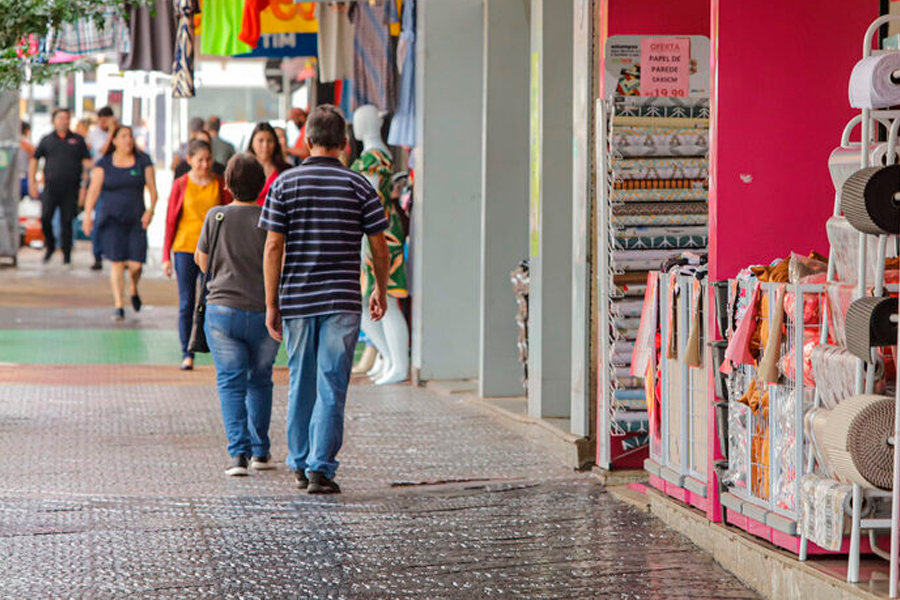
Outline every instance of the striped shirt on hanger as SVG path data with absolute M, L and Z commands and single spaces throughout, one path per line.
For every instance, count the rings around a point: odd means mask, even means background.
M 361 241 L 363 235 L 374 235 L 387 229 L 388 223 L 377 193 L 367 179 L 345 168 L 339 160 L 326 157 L 309 157 L 301 166 L 284 172 L 270 188 L 260 217 L 259 226 L 268 231 L 284 234 L 286 255 L 281 279 L 280 304 L 283 318 L 296 318 L 338 313 L 360 313 L 362 309 L 360 282 Z

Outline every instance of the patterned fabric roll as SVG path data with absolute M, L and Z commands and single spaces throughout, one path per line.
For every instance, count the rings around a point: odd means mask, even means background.
M 191 98 L 195 96 L 194 73 L 194 32 L 193 21 L 194 13 L 193 0 L 173 0 L 178 21 L 176 36 L 175 52 L 172 69 L 173 74 L 172 93 L 173 98 Z
M 614 189 L 621 190 L 666 189 L 664 188 L 679 189 L 706 189 L 708 182 L 706 179 L 629 179 L 627 180 L 618 180 L 614 182 Z

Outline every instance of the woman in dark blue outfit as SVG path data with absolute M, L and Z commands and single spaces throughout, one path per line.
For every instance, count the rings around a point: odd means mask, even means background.
M 155 171 L 149 156 L 135 149 L 131 127 L 119 126 L 114 131 L 104 156 L 98 160 L 91 172 L 90 186 L 87 197 L 83 227 L 85 234 L 89 236 L 94 225 L 91 215 L 98 200 L 102 197 L 101 207 L 96 218 L 97 233 L 100 239 L 104 257 L 112 263 L 111 282 L 115 303 L 114 318 L 119 321 L 124 319 L 125 268 L 129 270 L 131 303 L 135 311 L 139 311 L 141 307 L 138 285 L 147 253 L 147 237 L 146 230 L 153 216 L 158 197 L 155 181 Z M 144 196 L 145 187 L 150 197 L 150 208 L 146 207 Z

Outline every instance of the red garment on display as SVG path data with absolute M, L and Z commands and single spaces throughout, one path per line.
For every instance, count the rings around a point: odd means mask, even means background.
M 238 39 L 256 49 L 261 33 L 261 12 L 267 8 L 269 4 L 269 0 L 246 0 L 244 7 L 242 26 Z
M 263 206 L 265 202 L 268 192 L 271 186 L 280 174 L 276 169 L 267 179 L 263 189 L 258 197 L 257 202 L 258 206 Z

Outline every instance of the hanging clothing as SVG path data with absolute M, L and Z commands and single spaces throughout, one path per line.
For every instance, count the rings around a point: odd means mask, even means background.
M 174 0 L 178 17 L 177 37 L 173 65 L 173 87 L 172 92 L 173 98 L 191 98 L 195 96 L 194 75 L 194 0 Z
M 318 50 L 319 80 L 323 83 L 333 82 L 352 77 L 354 64 L 354 29 L 349 17 L 349 3 L 345 2 L 316 3 L 316 18 L 318 22 Z
M 231 56 L 252 52 L 253 47 L 238 38 L 242 32 L 245 9 L 243 0 L 205 0 L 204 9 L 201 14 L 201 52 L 206 55 Z M 248 0 L 247 5 L 261 3 L 260 0 Z
M 401 146 L 412 147 L 416 145 L 416 96 L 415 92 L 416 50 L 416 0 L 406 0 L 403 10 L 403 25 L 398 44 L 397 59 L 397 65 L 400 72 L 400 86 L 397 110 L 391 122 L 388 138 L 388 143 L 395 146 Z
M 396 92 L 396 82 L 393 45 L 389 32 L 389 27 L 391 20 L 391 2 L 359 2 L 352 5 L 349 12 L 349 17 L 354 26 L 353 109 L 370 103 L 383 111 L 394 112 Z
M 131 36 L 130 49 L 121 56 L 119 66 L 123 71 L 134 70 L 159 71 L 166 73 L 172 73 L 176 40 L 176 17 L 172 0 L 158 0 L 151 6 L 131 7 L 128 25 Z
M 261 12 L 268 7 L 269 0 L 246 0 L 244 6 L 240 31 L 239 36 L 239 40 L 247 44 L 253 48 L 257 47 L 261 33 Z
M 397 204 L 391 197 L 392 187 L 393 162 L 389 155 L 381 150 L 374 149 L 367 151 L 351 165 L 351 169 L 378 183 L 376 189 L 390 227 L 384 232 L 390 254 L 390 264 L 388 284 L 388 294 L 393 297 L 404 298 L 408 296 L 407 272 L 404 257 L 405 233 Z M 367 297 L 374 291 L 375 281 L 374 266 L 370 250 L 366 241 L 366 253 L 362 276 L 362 293 Z
M 124 19 L 109 12 L 105 17 L 105 23 L 102 30 L 90 19 L 81 18 L 72 23 L 64 23 L 61 28 L 57 40 L 56 50 L 77 55 L 109 51 L 111 50 L 123 53 L 130 51 L 130 35 L 128 26 Z

